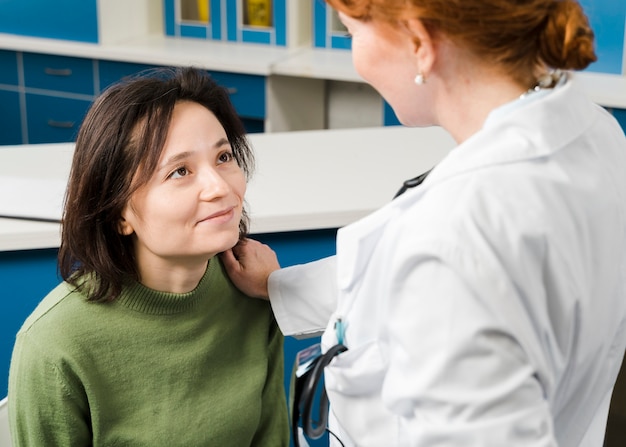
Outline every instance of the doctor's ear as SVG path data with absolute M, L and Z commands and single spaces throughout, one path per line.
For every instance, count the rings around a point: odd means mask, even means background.
M 405 22 L 405 26 L 413 38 L 414 46 L 414 54 L 417 66 L 419 72 L 426 76 L 430 72 L 436 57 L 436 48 L 433 33 L 429 31 L 421 20 L 417 19 L 410 19 Z

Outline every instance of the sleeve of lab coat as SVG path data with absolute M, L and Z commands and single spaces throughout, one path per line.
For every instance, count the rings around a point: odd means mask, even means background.
M 334 256 L 313 262 L 284 268 L 275 272 L 270 275 L 268 285 L 271 304 L 277 321 L 284 335 L 303 337 L 319 335 L 325 328 L 336 306 L 337 300 L 337 285 L 336 260 Z
M 383 400 L 390 410 L 401 416 L 402 424 L 399 429 L 405 446 L 423 446 L 438 445 L 471 447 L 488 446 L 527 447 L 556 446 L 550 409 L 535 370 L 521 345 L 505 323 L 517 317 L 511 311 L 509 315 L 498 315 L 474 287 L 442 262 L 430 259 L 402 269 L 405 278 L 394 281 L 397 286 L 391 295 L 386 311 L 383 338 L 389 353 L 389 368 L 383 384 Z M 509 296 L 500 296 L 503 300 L 516 298 Z

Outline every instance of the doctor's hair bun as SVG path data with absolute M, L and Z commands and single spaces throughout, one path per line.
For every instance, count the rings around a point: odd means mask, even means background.
M 597 59 L 594 49 L 594 34 L 589 24 L 588 19 L 579 3 L 574 0 L 554 0 L 547 17 L 543 35 L 539 37 L 541 59 L 550 67 L 555 68 L 580 70 L 585 68 Z

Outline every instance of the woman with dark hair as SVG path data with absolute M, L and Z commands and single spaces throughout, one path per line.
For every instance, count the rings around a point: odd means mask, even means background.
M 442 126 L 459 144 L 422 181 L 409 182 L 410 189 L 373 214 L 338 231 L 336 258 L 280 270 L 268 248 L 251 241 L 223 254 L 231 278 L 249 295 L 269 298 L 280 326 L 287 335 L 311 333 L 324 328 L 320 359 L 309 378 L 324 371 L 330 405 L 329 428 L 345 446 L 389 446 L 602 446 L 612 391 L 626 344 L 626 139 L 615 118 L 587 98 L 571 71 L 583 69 L 595 60 L 593 34 L 583 10 L 575 0 L 329 0 L 352 37 L 352 56 L 356 71 L 390 103 L 400 121 L 407 126 Z M 381 163 L 403 163 L 385 158 L 385 147 L 380 148 Z M 308 419 L 304 420 L 307 433 L 317 436 Z M 306 401 L 293 407 L 308 413 Z
M 283 380 L 283 338 L 267 303 L 248 299 L 230 283 L 217 254 L 234 246 L 248 231 L 243 195 L 253 166 L 253 155 L 241 123 L 225 91 L 199 69 L 160 70 L 112 86 L 95 101 L 79 130 L 66 197 L 59 254 L 60 271 L 64 281 L 42 301 L 17 334 L 9 377 L 9 411 L 14 446 L 112 446 L 287 445 L 289 438 Z

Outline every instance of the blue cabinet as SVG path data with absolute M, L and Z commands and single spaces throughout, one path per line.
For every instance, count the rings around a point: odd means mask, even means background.
M 222 2 L 206 0 L 189 1 L 163 0 L 164 16 L 164 34 L 168 36 L 177 37 L 184 37 L 219 40 L 222 39 Z
M 263 120 L 266 115 L 265 107 L 266 103 L 265 91 L 266 91 L 265 77 L 257 75 L 241 74 L 210 71 L 210 74 L 216 82 L 226 88 L 229 92 L 231 101 L 240 116 L 248 118 L 253 118 Z
M 96 96 L 110 85 L 127 76 L 135 75 L 158 67 L 153 65 L 33 53 L 26 53 L 0 50 L 0 145 L 66 142 L 74 141 L 85 114 Z M 232 102 L 249 133 L 264 131 L 266 114 L 266 80 L 265 76 L 209 71 L 212 77 L 229 91 Z
M 20 110 L 20 102 L 19 93 L 15 91 L 4 90 L 0 84 L 0 145 L 4 144 L 9 145 L 21 144 L 23 139 L 22 134 L 21 117 L 19 112 Z
M 287 0 L 226 0 L 227 40 L 237 42 L 256 43 L 279 46 L 287 46 L 287 41 L 286 4 Z M 292 1 L 291 6 L 297 3 Z
M 0 300 L 0 396 L 4 397 L 7 393 L 9 364 L 16 334 L 24 321 L 44 296 L 60 282 L 57 274 L 56 249 L 37 250 L 0 252 L 0 284 L 2 284 L 2 294 Z
M 342 49 L 351 50 L 351 40 L 345 27 L 340 21 L 335 10 L 330 7 L 323 1 L 314 1 L 312 6 L 313 8 L 313 46 L 317 48 L 325 48 Z
M 79 127 L 95 95 L 94 76 L 94 62 L 89 59 L 32 53 L 23 53 L 24 88 L 25 92 L 25 112 L 27 128 L 27 143 L 68 142 L 75 141 Z
M 198 0 L 163 0 L 165 34 L 174 37 L 186 37 L 237 42 L 254 43 L 276 46 L 287 46 L 288 42 L 287 29 L 287 7 L 300 8 L 299 0 L 287 3 L 287 0 L 228 0 L 220 1 Z
M 151 70 L 156 68 L 156 66 L 144 64 L 124 62 L 101 60 L 98 64 L 98 75 L 99 83 L 98 88 L 100 92 L 104 91 L 110 85 L 126 77 L 136 75 L 142 72 Z
M 266 80 L 265 76 L 213 71 L 208 71 L 211 77 L 220 85 L 227 89 L 232 103 L 243 122 L 248 133 L 264 132 L 264 123 L 266 116 Z M 111 84 L 125 77 L 135 75 L 158 67 L 151 65 L 104 60 L 99 62 L 99 88 L 101 92 Z
M 23 53 L 24 84 L 27 89 L 39 89 L 86 95 L 92 98 L 95 94 L 94 80 L 94 62 L 90 59 L 33 53 Z
M 17 53 L 10 51 L 0 50 L 0 144 L 18 144 L 22 143 L 22 118 L 20 112 L 20 100 L 18 70 Z
M 0 144 L 20 144 L 22 141 L 22 120 L 20 112 L 20 103 L 19 82 L 17 66 L 17 54 L 13 51 L 8 51 L 0 50 Z
M 78 99 L 44 94 L 26 93 L 26 113 L 28 129 L 28 144 L 34 144 L 56 142 L 72 142 L 76 140 L 78 131 L 84 117 L 91 103 L 91 99 Z
M 97 0 L 1 0 L 0 5 L 0 32 L 29 36 L 98 43 Z
M 0 50 L 0 85 L 4 84 L 12 86 L 18 86 L 18 70 L 17 53 L 10 51 L 4 50 Z

